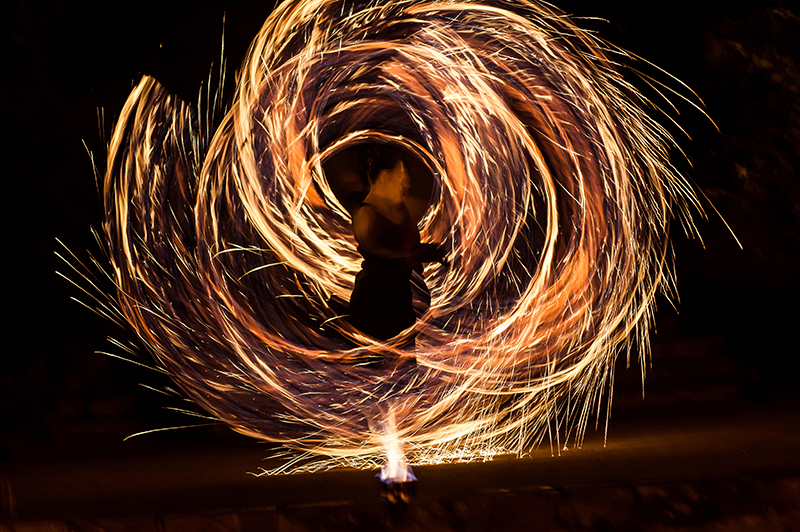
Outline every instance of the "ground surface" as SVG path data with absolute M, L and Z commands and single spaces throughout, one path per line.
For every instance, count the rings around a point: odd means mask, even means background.
M 375 472 L 346 470 L 288 476 L 255 477 L 246 473 L 271 464 L 262 460 L 268 449 L 243 439 L 192 444 L 163 438 L 127 442 L 99 449 L 27 449 L 6 464 L 2 472 L 3 500 L 1 530 L 101 531 L 146 530 L 160 531 L 351 530 L 793 530 L 800 529 L 800 407 L 795 403 L 763 405 L 678 419 L 644 420 L 622 419 L 605 448 L 600 433 L 590 436 L 581 449 L 571 448 L 551 457 L 548 445 L 525 458 L 499 457 L 492 462 L 417 467 L 419 480 L 416 498 L 407 506 L 394 506 L 381 499 Z

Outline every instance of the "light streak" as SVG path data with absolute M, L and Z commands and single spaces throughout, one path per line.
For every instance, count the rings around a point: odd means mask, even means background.
M 643 377 L 656 292 L 670 289 L 671 272 L 667 257 L 669 221 L 676 217 L 692 231 L 691 211 L 699 207 L 691 188 L 669 162 L 672 136 L 647 114 L 650 104 L 626 82 L 610 55 L 626 56 L 545 4 L 418 1 L 357 3 L 327 0 L 309 0 L 278 5 L 256 37 L 241 69 L 233 102 L 219 124 L 168 93 L 153 79 L 145 76 L 129 95 L 110 142 L 104 192 L 111 270 L 121 314 L 187 397 L 240 433 L 285 445 L 288 449 L 328 458 L 305 469 L 341 464 L 372 467 L 382 452 L 382 431 L 370 430 L 367 412 L 391 403 L 397 437 L 412 464 L 489 458 L 497 453 L 524 452 L 548 434 L 558 448 L 582 441 L 591 412 L 611 404 L 614 362 L 621 351 L 638 348 Z M 429 265 L 425 272 L 433 303 L 417 321 L 414 352 L 371 341 L 349 326 L 329 303 L 332 296 L 348 300 L 360 262 L 346 209 L 332 193 L 321 164 L 339 151 L 366 141 L 399 144 L 423 160 L 436 178 L 432 200 L 419 225 L 423 240 L 447 242 L 450 266 Z M 384 365 L 357 363 L 375 351 L 390 355 Z

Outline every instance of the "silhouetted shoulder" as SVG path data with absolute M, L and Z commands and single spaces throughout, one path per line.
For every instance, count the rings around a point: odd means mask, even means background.
M 353 214 L 352 221 L 352 232 L 357 242 L 362 245 L 367 243 L 371 238 L 377 224 L 382 221 L 382 216 L 370 205 L 362 202 L 356 209 Z

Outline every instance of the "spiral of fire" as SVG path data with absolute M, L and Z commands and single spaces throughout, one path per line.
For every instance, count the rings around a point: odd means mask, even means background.
M 369 425 L 369 412 L 383 404 L 394 404 L 398 433 L 414 463 L 522 450 L 548 435 L 581 441 L 590 414 L 610 407 L 614 362 L 621 351 L 635 347 L 645 359 L 655 294 L 670 285 L 667 229 L 673 216 L 689 222 L 697 198 L 668 160 L 674 143 L 668 132 L 648 115 L 648 102 L 626 82 L 612 58 L 622 55 L 547 5 L 532 1 L 497 2 L 300 0 L 281 3 L 264 24 L 245 59 L 229 109 L 219 121 L 173 96 L 147 76 L 131 92 L 110 142 L 104 193 L 105 223 L 119 308 L 151 353 L 187 396 L 236 431 L 303 451 L 343 459 L 377 456 L 381 444 Z M 433 192 L 418 224 L 423 240 L 446 243 L 449 265 L 428 265 L 424 274 L 432 302 L 418 308 L 415 349 L 401 349 L 402 338 L 380 344 L 348 325 L 335 301 L 347 301 L 360 263 L 346 205 L 332 190 L 323 165 L 337 154 L 366 142 L 399 145 L 433 174 Z M 377 353 L 383 353 L 383 363 L 361 363 Z

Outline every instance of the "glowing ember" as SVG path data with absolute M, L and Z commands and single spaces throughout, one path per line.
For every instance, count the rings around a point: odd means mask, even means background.
M 697 204 L 692 190 L 669 163 L 670 136 L 639 107 L 647 103 L 619 75 L 603 43 L 545 4 L 409 1 L 360 4 L 329 0 L 312 0 L 280 4 L 259 32 L 242 67 L 233 104 L 219 124 L 166 92 L 153 78 L 144 77 L 128 98 L 110 143 L 105 183 L 106 231 L 120 310 L 150 351 L 188 397 L 238 432 L 332 459 L 324 464 L 373 465 L 385 447 L 387 478 L 409 478 L 401 448 L 413 463 L 477 459 L 527 449 L 549 434 L 558 447 L 582 439 L 589 415 L 612 388 L 615 357 L 624 347 L 638 347 L 644 365 L 654 296 L 668 282 L 667 237 L 669 219 L 677 215 L 691 228 L 689 209 Z M 434 196 L 419 225 L 423 240 L 448 243 L 450 266 L 429 265 L 424 274 L 432 296 L 431 308 L 418 317 L 415 352 L 401 350 L 403 337 L 384 345 L 369 340 L 338 317 L 332 297 L 347 301 L 360 263 L 347 211 L 326 182 L 322 163 L 343 150 L 365 142 L 389 142 L 403 147 L 424 161 L 434 176 Z M 366 412 L 394 403 L 384 430 L 370 430 Z M 376 351 L 388 355 L 383 365 L 357 363 Z

